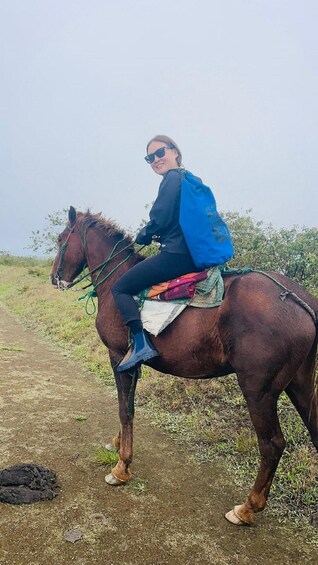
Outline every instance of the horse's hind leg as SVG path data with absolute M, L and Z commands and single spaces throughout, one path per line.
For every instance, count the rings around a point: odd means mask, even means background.
M 238 375 L 239 383 L 247 403 L 251 419 L 257 434 L 261 463 L 255 483 L 245 503 L 234 507 L 234 510 L 227 513 L 226 518 L 231 522 L 238 525 L 251 524 L 255 513 L 261 511 L 265 508 L 270 488 L 280 459 L 284 450 L 286 443 L 280 427 L 277 412 L 277 402 L 280 392 L 275 391 L 274 384 L 274 379 L 267 379 L 267 384 L 262 386 L 252 388 L 253 379 L 252 375 L 242 377 Z M 275 376 L 281 383 L 284 379 L 282 374 Z
M 315 372 L 316 343 L 311 352 L 306 360 L 297 372 L 295 376 L 286 388 L 286 392 L 292 402 L 299 413 L 310 434 L 313 443 L 318 452 L 318 383 Z

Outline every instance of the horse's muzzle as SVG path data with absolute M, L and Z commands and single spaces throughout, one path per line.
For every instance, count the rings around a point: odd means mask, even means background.
M 50 275 L 50 279 L 53 286 L 60 290 L 65 290 L 68 286 L 69 283 L 67 281 L 61 280 L 57 274 L 55 276 L 52 272 Z
M 49 276 L 51 283 L 51 284 L 57 288 L 58 288 L 58 280 L 56 276 L 55 276 L 52 272 Z

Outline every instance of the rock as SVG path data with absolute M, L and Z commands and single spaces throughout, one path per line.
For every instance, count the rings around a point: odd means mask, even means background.
M 83 534 L 81 531 L 81 530 L 74 528 L 76 529 L 70 529 L 66 531 L 65 530 L 64 536 L 65 540 L 69 542 L 74 543 L 82 539 L 83 538 Z
M 57 483 L 57 478 L 55 472 L 47 468 L 32 464 L 20 464 L 4 469 L 0 471 L 0 502 L 15 504 L 28 504 L 41 501 L 50 500 L 57 496 L 59 487 Z
M 94 513 L 93 515 L 92 513 L 92 518 L 102 524 L 105 525 L 107 524 L 107 520 L 106 516 L 102 513 Z

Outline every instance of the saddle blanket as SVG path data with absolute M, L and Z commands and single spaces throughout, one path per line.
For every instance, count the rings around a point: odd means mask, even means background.
M 217 266 L 205 272 L 206 276 L 202 277 L 201 281 L 196 283 L 194 295 L 190 298 L 186 298 L 174 300 L 164 301 L 147 297 L 151 291 L 147 289 L 139 294 L 135 299 L 138 303 L 141 314 L 141 318 L 144 328 L 152 335 L 157 336 L 183 312 L 188 306 L 200 308 L 209 308 L 219 306 L 222 302 L 224 290 L 224 284 L 220 269 Z M 188 278 L 188 275 L 183 276 Z M 168 283 L 161 283 L 165 285 Z
M 201 272 L 196 272 L 183 275 L 175 279 L 155 285 L 139 293 L 146 299 L 168 301 L 194 297 L 196 284 L 201 281 L 207 279 L 208 275 L 207 271 L 203 271 Z

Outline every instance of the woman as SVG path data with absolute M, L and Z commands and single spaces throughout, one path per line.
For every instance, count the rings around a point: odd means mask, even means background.
M 158 355 L 143 329 L 140 314 L 133 296 L 137 294 L 142 290 L 160 282 L 164 282 L 185 274 L 199 270 L 195 266 L 184 238 L 179 222 L 181 187 L 182 155 L 176 143 L 170 137 L 159 135 L 151 139 L 147 146 L 147 154 L 145 158 L 155 172 L 163 177 L 159 189 L 158 195 L 149 214 L 150 220 L 138 234 L 135 240 L 137 244 L 150 244 L 153 238 L 160 241 L 160 253 L 137 264 L 116 281 L 112 288 L 113 297 L 124 321 L 131 331 L 133 340 L 133 346 L 118 367 L 118 371 L 125 371 L 142 363 Z

